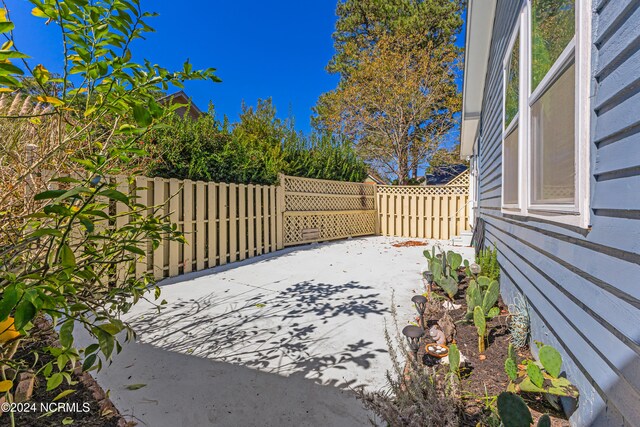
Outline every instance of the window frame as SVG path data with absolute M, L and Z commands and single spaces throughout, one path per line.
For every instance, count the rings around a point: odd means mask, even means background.
M 590 181 L 591 111 L 590 94 L 592 82 L 591 63 L 592 42 L 591 37 L 591 0 L 575 0 L 575 35 L 552 66 L 533 92 L 531 92 L 532 65 L 532 0 L 525 0 L 503 61 L 503 76 L 505 76 L 505 64 L 518 34 L 520 39 L 519 109 L 517 119 L 518 124 L 519 184 L 519 202 L 518 206 L 501 204 L 503 212 L 555 222 L 587 229 L 590 227 Z M 532 204 L 533 192 L 533 145 L 531 135 L 531 107 L 557 80 L 567 68 L 575 63 L 575 118 L 574 122 L 575 148 L 574 158 L 575 166 L 575 204 Z M 504 159 L 504 138 L 509 134 L 505 128 L 506 78 L 503 78 L 502 139 L 502 159 Z M 502 193 L 504 193 L 504 161 L 502 167 Z
M 522 143 L 522 106 L 523 54 L 524 52 L 522 34 L 521 33 L 524 25 L 522 11 L 518 18 L 517 23 L 510 38 L 502 63 L 502 73 L 503 77 L 502 92 L 501 129 L 501 203 L 502 211 L 511 213 L 520 212 L 523 200 L 522 183 L 522 154 L 523 150 Z M 518 170 L 517 177 L 518 199 L 517 203 L 505 203 L 505 139 L 512 133 L 517 126 L 518 147 Z M 509 124 L 506 123 L 507 79 L 507 70 L 509 69 L 512 50 L 517 40 L 519 40 L 518 59 L 518 111 Z

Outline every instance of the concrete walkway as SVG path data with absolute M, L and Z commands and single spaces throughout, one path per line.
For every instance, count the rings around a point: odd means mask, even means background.
M 159 312 L 148 303 L 138 304 L 127 317 L 138 334 L 139 341 L 127 345 L 110 366 L 97 374 L 98 382 L 107 390 L 120 411 L 145 426 L 367 426 L 369 415 L 348 389 L 361 386 L 376 390 L 385 386 L 385 373 L 391 367 L 383 334 L 394 292 L 401 325 L 415 316 L 409 301 L 421 284 L 420 269 L 426 264 L 422 254 L 425 247 L 392 247 L 407 239 L 370 237 L 296 248 L 210 270 L 205 275 L 185 277 L 162 284 L 162 297 L 169 303 Z M 471 248 L 454 248 L 470 257 Z M 136 384 L 146 386 L 133 390 L 126 387 Z

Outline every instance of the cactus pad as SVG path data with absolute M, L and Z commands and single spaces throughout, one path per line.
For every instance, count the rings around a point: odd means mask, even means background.
M 498 412 L 504 427 L 529 427 L 533 422 L 531 414 L 526 404 L 522 398 L 510 392 L 503 392 L 498 396 L 497 401 Z
M 554 348 L 548 345 L 545 345 L 540 348 L 539 353 L 539 358 L 542 365 L 548 374 L 556 379 L 560 375 L 562 363 L 562 358 L 559 352 Z
M 534 385 L 539 388 L 543 388 L 544 378 L 541 370 L 534 362 L 529 362 L 527 365 L 527 374 L 529 378 Z
M 537 427 L 551 427 L 551 420 L 548 414 L 543 414 L 538 420 Z
M 449 360 L 449 365 L 450 371 L 454 373 L 458 372 L 460 364 L 460 353 L 458 348 L 456 344 L 451 344 L 449 348 L 449 352 L 448 356 Z
M 505 361 L 504 368 L 507 375 L 511 381 L 515 381 L 517 378 L 517 367 L 515 363 L 511 358 L 507 358 Z

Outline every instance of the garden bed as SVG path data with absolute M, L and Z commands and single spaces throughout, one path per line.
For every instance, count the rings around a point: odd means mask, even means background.
M 42 427 L 67 425 L 89 427 L 119 427 L 127 425 L 102 389 L 88 373 L 82 373 L 80 369 L 76 369 L 71 378 L 78 383 L 71 386 L 65 382 L 53 390 L 47 391 L 47 381 L 41 376 L 36 376 L 33 385 L 33 392 L 30 399 L 25 404 L 29 408 L 19 412 L 14 412 L 16 426 Z M 48 322 L 37 321 L 31 336 L 22 340 L 14 358 L 32 365 L 35 372 L 53 359 L 49 353 L 37 350 L 43 349 L 48 346 L 58 347 L 57 335 Z M 54 402 L 64 404 L 64 409 L 53 412 L 43 412 L 41 404 L 49 405 Z M 0 425 L 10 425 L 10 416 L 6 413 L 0 413 Z M 55 398 L 66 390 L 75 390 L 56 401 Z M 35 350 L 38 354 L 38 361 L 33 357 Z
M 496 400 L 498 395 L 506 390 L 510 382 L 505 370 L 505 361 L 508 357 L 508 351 L 511 340 L 509 309 L 499 297 L 497 304 L 501 314 L 485 322 L 488 335 L 485 352 L 481 354 L 478 347 L 478 333 L 473 321 L 466 320 L 467 306 L 466 295 L 470 279 L 466 277 L 459 282 L 458 291 L 451 302 L 460 308 L 447 310 L 456 326 L 454 342 L 466 361 L 460 368 L 458 397 L 462 414 L 462 425 L 469 426 L 485 425 L 492 426 L 497 419 L 497 425 L 501 424 L 496 414 Z M 541 395 L 520 393 L 531 411 L 535 423 L 542 414 L 548 414 L 551 419 L 551 425 L 557 427 L 570 425 L 565 415 L 549 404 Z M 435 284 L 432 286 L 431 299 L 439 302 L 432 306 L 431 312 L 425 314 L 424 323 L 428 331 L 447 311 L 442 305 L 447 299 Z M 436 360 L 425 353 L 425 344 L 433 341 L 427 334 L 422 338 L 418 354 L 420 362 L 427 366 L 433 365 Z M 436 365 L 435 375 L 437 379 L 443 383 L 447 381 L 445 377 L 449 370 L 448 364 Z M 525 347 L 516 351 L 518 363 L 526 359 L 533 359 L 529 349 Z M 462 267 L 459 271 L 461 279 L 464 275 Z M 433 307 L 438 306 L 438 310 L 433 312 Z

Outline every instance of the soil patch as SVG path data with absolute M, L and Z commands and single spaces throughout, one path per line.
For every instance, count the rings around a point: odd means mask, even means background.
M 70 387 L 65 380 L 62 385 L 55 390 L 47 391 L 46 379 L 42 375 L 35 378 L 32 397 L 28 402 L 29 411 L 15 412 L 15 426 L 44 427 L 66 425 L 88 427 L 119 427 L 127 425 L 113 405 L 107 398 L 104 392 L 88 373 L 82 373 L 78 368 L 71 378 L 78 383 Z M 57 346 L 57 335 L 47 322 L 40 321 L 32 331 L 32 335 L 21 342 L 15 357 L 20 358 L 34 365 L 34 372 L 53 359 L 48 353 L 40 352 L 37 362 L 31 352 L 49 346 Z M 74 390 L 74 392 L 63 397 L 54 403 L 62 403 L 60 411 L 50 412 L 43 411 L 41 404 L 48 405 L 53 402 L 55 397 L 65 390 Z M 10 415 L 4 412 L 0 417 L 0 426 L 10 426 Z
M 478 338 L 477 331 L 473 323 L 465 320 L 467 308 L 465 297 L 469 279 L 465 278 L 459 286 L 459 291 L 454 298 L 454 303 L 462 308 L 448 311 L 456 325 L 456 334 L 455 341 L 462 355 L 467 358 L 467 366 L 461 372 L 460 396 L 464 410 L 464 426 L 471 426 L 482 425 L 490 411 L 489 406 L 494 406 L 497 395 L 506 390 L 509 382 L 508 378 L 504 370 L 504 362 L 508 355 L 508 348 L 510 340 L 509 325 L 509 311 L 500 297 L 499 301 L 500 315 L 487 322 L 487 328 L 490 332 L 485 351 L 482 356 L 478 350 Z M 545 413 L 550 415 L 553 427 L 568 426 L 569 423 L 564 414 L 556 410 L 541 396 L 533 395 L 522 395 L 531 410 L 535 420 Z M 425 319 L 428 328 L 435 324 L 444 313 L 444 308 L 437 313 L 433 314 Z M 518 362 L 532 358 L 531 354 L 527 348 L 517 351 Z M 443 366 L 438 369 L 438 375 L 444 376 L 449 366 Z M 442 295 L 441 291 L 434 289 L 436 293 Z M 429 363 L 428 359 L 422 360 Z

